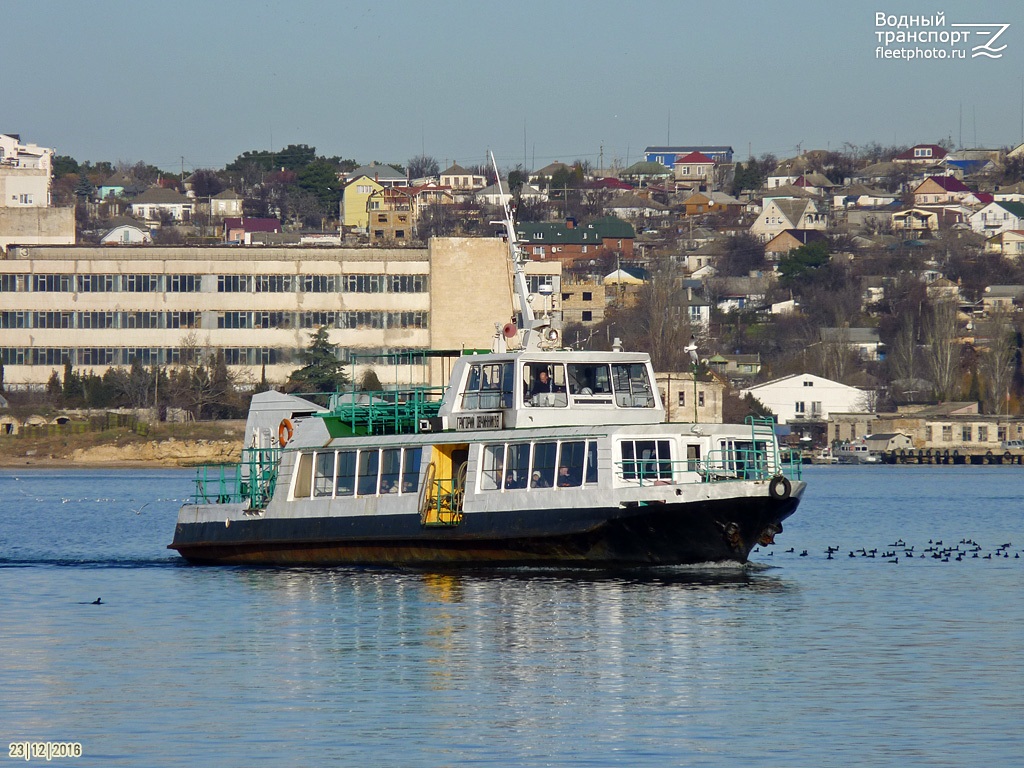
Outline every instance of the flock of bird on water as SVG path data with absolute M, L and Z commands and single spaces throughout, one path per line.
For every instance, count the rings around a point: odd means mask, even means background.
M 858 558 L 879 559 L 892 564 L 898 564 L 901 558 L 908 560 L 930 560 L 944 562 L 958 562 L 968 559 L 992 560 L 997 559 L 1020 559 L 1020 551 L 1012 551 L 1012 543 L 1008 542 L 998 545 L 992 551 L 987 551 L 977 542 L 969 538 L 965 538 L 952 545 L 947 545 L 941 540 L 929 539 L 927 546 L 917 550 L 915 545 L 909 545 L 901 538 L 888 545 L 881 551 L 877 548 L 868 549 L 864 548 L 849 550 L 847 558 Z M 826 560 L 835 560 L 840 552 L 840 547 L 829 545 L 823 553 Z M 805 549 L 797 554 L 794 547 L 785 550 L 782 554 L 809 557 L 809 552 Z M 765 550 L 763 554 L 770 558 L 775 556 L 775 550 Z M 762 553 L 762 547 L 756 547 L 751 554 Z

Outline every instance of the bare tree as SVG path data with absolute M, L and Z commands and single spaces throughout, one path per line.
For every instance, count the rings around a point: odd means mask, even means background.
M 892 379 L 899 380 L 917 378 L 917 349 L 914 318 L 913 314 L 907 313 L 903 317 L 888 356 Z
M 1006 401 L 1006 397 L 1012 380 L 1016 353 L 1015 342 L 1015 332 L 1008 313 L 1004 310 L 993 314 L 990 344 L 981 353 L 979 366 L 986 381 L 990 412 L 1001 413 L 1001 407 Z
M 650 354 L 656 369 L 662 371 L 689 370 L 691 363 L 688 355 L 684 350 L 690 339 L 692 332 L 689 321 L 687 292 L 676 278 L 667 272 L 658 272 L 639 291 L 635 305 L 615 313 L 614 323 L 627 348 L 646 351 Z
M 939 301 L 932 304 L 926 318 L 924 327 L 925 355 L 935 389 L 935 394 L 940 400 L 948 401 L 954 396 L 959 378 L 959 347 L 956 340 L 957 334 L 957 308 L 955 303 L 950 301 Z

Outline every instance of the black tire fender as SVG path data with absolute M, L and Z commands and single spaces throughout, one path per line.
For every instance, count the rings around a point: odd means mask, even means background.
M 769 494 L 773 500 L 783 500 L 788 499 L 792 491 L 792 487 L 789 479 L 782 475 L 777 475 L 770 480 L 769 487 Z

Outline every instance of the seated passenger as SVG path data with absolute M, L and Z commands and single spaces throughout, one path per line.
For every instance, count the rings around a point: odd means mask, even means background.
M 548 482 L 544 479 L 539 471 L 535 471 L 532 476 L 531 487 L 536 488 L 545 488 L 549 487 Z

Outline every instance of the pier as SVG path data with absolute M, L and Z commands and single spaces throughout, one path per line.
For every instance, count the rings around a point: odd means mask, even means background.
M 891 464 L 945 465 L 1024 465 L 1024 451 L 1013 451 L 1009 450 L 999 451 L 988 450 L 982 451 L 965 451 L 957 448 L 949 449 L 902 449 L 880 453 L 882 463 Z

